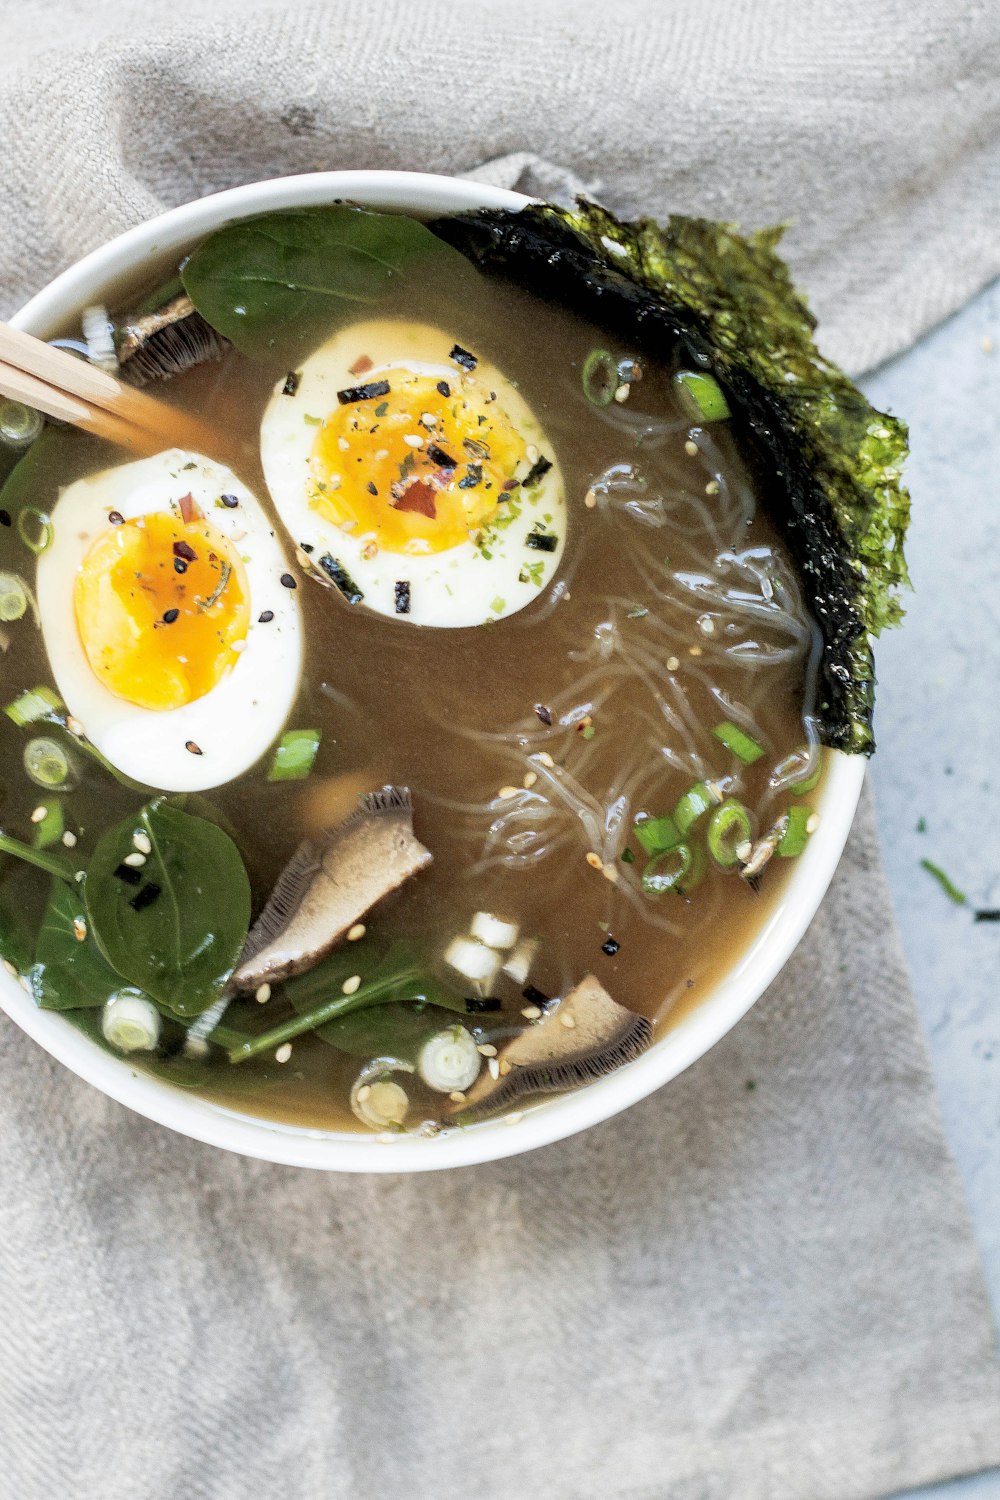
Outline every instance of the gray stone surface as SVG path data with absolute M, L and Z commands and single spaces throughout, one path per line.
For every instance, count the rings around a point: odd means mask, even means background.
M 909 556 L 915 588 L 904 629 L 885 638 L 879 648 L 878 752 L 872 765 L 885 858 L 922 1020 L 928 1037 L 950 1142 L 963 1176 L 993 1302 L 1000 1319 L 1000 924 L 974 923 L 973 908 L 1000 907 L 1000 340 L 1000 283 L 996 283 L 947 324 L 863 383 L 873 399 L 904 416 L 911 425 L 912 457 L 909 473 L 914 505 Z M 922 1500 L 1000 1500 L 1000 1471 L 918 1492 Z M 924 856 L 939 864 L 968 896 L 968 906 L 955 906 L 919 863 Z M 996 352 L 984 352 L 982 340 L 991 338 Z

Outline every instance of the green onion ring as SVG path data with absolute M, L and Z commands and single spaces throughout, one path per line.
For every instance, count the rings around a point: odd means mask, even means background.
M 646 865 L 642 877 L 642 890 L 649 895 L 658 895 L 668 892 L 685 895 L 699 882 L 705 872 L 705 857 L 701 846 L 683 843 L 658 855 Z
M 20 539 L 35 555 L 40 555 L 50 546 L 54 535 L 52 524 L 48 516 L 36 507 L 28 506 L 19 512 L 17 519 L 17 528 Z M 37 525 L 38 535 L 33 537 L 29 529 L 29 522 L 33 519 Z
M 734 799 L 728 799 L 711 812 L 707 829 L 707 845 L 712 858 L 723 868 L 731 868 L 737 861 L 739 847 L 752 839 L 752 826 L 748 811 L 743 804 Z
M 613 400 L 619 383 L 617 362 L 607 349 L 595 348 L 585 359 L 582 369 L 582 385 L 585 396 L 594 405 L 601 408 L 609 406 Z

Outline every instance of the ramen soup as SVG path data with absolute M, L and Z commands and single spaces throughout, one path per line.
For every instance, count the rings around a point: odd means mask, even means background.
M 70 346 L 114 364 L 190 419 L 183 446 L 128 453 L 5 407 L 8 480 L 0 498 L 4 693 L 1 916 L 5 962 L 36 999 L 139 1068 L 242 1111 L 314 1127 L 434 1133 L 528 1105 L 630 1062 L 683 1009 L 697 1003 L 754 941 L 816 826 L 824 759 L 823 639 L 771 502 L 783 481 L 703 353 L 681 335 L 651 345 L 534 289 L 410 220 L 339 207 L 271 216 L 214 234 L 182 265 L 183 284 L 122 288 L 118 303 L 65 330 Z M 278 244 L 282 273 L 259 271 Z

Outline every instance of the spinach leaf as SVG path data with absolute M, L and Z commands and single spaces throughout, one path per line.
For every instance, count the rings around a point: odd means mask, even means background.
M 34 906 L 34 876 L 29 866 L 11 862 L 0 876 L 0 959 L 9 961 L 22 973 L 27 970 L 31 962 L 34 943 L 34 923 L 29 915 Z
M 28 504 L 45 513 L 50 511 L 61 488 L 84 474 L 97 471 L 119 460 L 118 450 L 108 443 L 78 431 L 47 425 L 5 476 L 0 493 L 0 506 L 14 518 Z M 16 538 L 16 530 L 10 534 Z
M 106 962 L 89 931 L 83 942 L 76 938 L 75 923 L 87 921 L 81 891 L 55 878 L 37 939 L 31 977 L 35 1001 L 42 1008 L 62 1010 L 101 1006 L 110 996 L 124 988 L 122 979 Z
M 381 214 L 341 204 L 281 211 L 227 225 L 208 237 L 181 267 L 184 286 L 199 313 L 242 352 L 253 355 L 299 352 L 320 342 L 338 321 L 376 303 L 394 282 L 428 260 L 454 266 L 458 274 L 469 276 L 468 262 L 418 221 L 401 215 Z
M 103 835 L 91 859 L 85 890 L 90 925 L 102 953 L 120 974 L 180 1017 L 199 1015 L 217 998 L 237 961 L 249 928 L 250 888 L 242 860 L 231 838 L 213 823 L 180 810 L 164 799 L 156 799 Z M 133 834 L 144 833 L 152 845 L 138 885 L 126 883 L 114 874 L 126 857 L 134 851 Z
M 316 1034 L 329 1044 L 351 1055 L 364 1058 L 389 1055 L 415 1061 L 422 1045 L 431 1035 L 456 1022 L 453 1010 L 423 1003 L 413 1004 L 394 1002 L 350 1013 L 317 1028 Z

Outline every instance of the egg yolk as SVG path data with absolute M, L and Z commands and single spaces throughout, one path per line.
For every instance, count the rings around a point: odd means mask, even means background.
M 175 709 L 207 694 L 236 663 L 238 643 L 246 638 L 249 622 L 249 588 L 243 563 L 228 541 L 205 518 L 185 519 L 169 513 L 153 513 L 104 530 L 90 546 L 74 584 L 74 609 L 78 632 L 92 671 L 110 691 L 129 702 L 154 711 Z
M 394 367 L 364 374 L 365 389 L 388 385 L 390 390 L 338 406 L 322 423 L 311 453 L 309 503 L 334 523 L 385 551 L 396 553 L 439 553 L 463 543 L 490 520 L 516 487 L 515 471 L 526 458 L 526 442 L 496 400 L 496 393 L 467 375 L 438 375 Z

